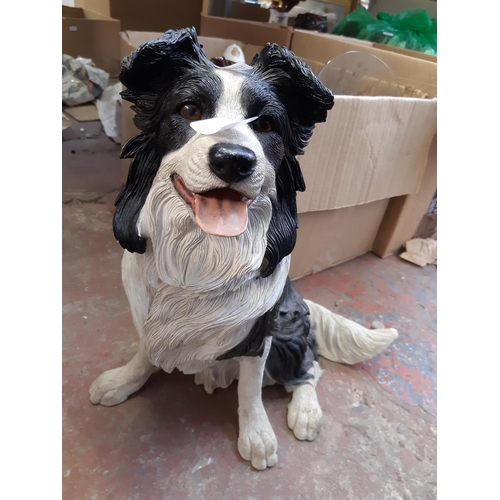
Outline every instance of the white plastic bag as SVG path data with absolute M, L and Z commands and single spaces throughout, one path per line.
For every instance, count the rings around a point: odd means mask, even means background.
M 105 71 L 96 67 L 92 60 L 79 57 L 75 58 L 68 55 L 63 54 L 62 59 L 62 100 L 65 105 L 72 106 L 92 101 L 101 96 L 104 89 L 108 86 L 109 74 Z

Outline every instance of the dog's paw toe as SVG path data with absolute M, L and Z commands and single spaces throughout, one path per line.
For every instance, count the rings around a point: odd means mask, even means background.
M 244 428 L 240 430 L 240 435 L 238 441 L 238 450 L 243 459 L 250 461 L 253 467 L 258 470 L 263 470 L 269 467 L 273 467 L 277 462 L 277 451 L 278 447 L 276 437 L 268 420 L 264 425 L 254 425 L 250 424 Z
M 292 400 L 288 407 L 287 422 L 288 426 L 293 432 L 296 438 L 300 440 L 306 440 L 313 441 L 321 428 L 322 412 L 321 407 L 317 401 L 308 401 L 306 405 L 300 402 L 295 402 Z
M 132 376 L 128 371 L 126 367 L 117 368 L 103 373 L 93 382 L 89 390 L 91 404 L 100 404 L 104 406 L 112 406 L 117 405 L 125 401 L 128 397 L 139 389 L 145 382 L 149 375 L 145 376 Z
M 105 392 L 97 391 L 90 394 L 90 399 L 93 404 L 99 404 L 103 406 L 114 406 L 119 404 L 123 402 L 128 398 L 129 394 L 119 389 L 115 389 Z

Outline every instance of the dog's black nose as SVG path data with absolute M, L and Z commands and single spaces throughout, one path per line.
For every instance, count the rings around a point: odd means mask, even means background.
M 209 152 L 210 166 L 212 172 L 225 182 L 230 183 L 238 182 L 248 177 L 254 172 L 255 168 L 256 158 L 254 152 L 248 148 L 240 145 L 227 143 L 220 143 L 212 146 Z

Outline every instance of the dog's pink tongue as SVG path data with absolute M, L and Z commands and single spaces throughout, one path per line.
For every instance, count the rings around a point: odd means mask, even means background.
M 237 236 L 243 233 L 246 229 L 248 221 L 248 211 L 247 204 L 241 199 L 241 195 L 235 191 L 227 188 L 222 189 L 217 189 L 201 194 L 195 194 L 193 206 L 196 221 L 200 228 L 206 232 L 213 235 L 226 237 Z

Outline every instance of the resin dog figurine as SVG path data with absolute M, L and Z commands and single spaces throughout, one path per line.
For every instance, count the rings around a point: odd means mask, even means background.
M 123 61 L 120 78 L 126 89 L 121 96 L 134 104 L 135 123 L 142 132 L 125 143 L 121 157 L 133 159 L 126 185 L 116 201 L 114 235 L 125 250 L 122 262 L 122 279 L 140 341 L 137 354 L 127 365 L 103 373 L 90 387 L 91 403 L 109 406 L 119 404 L 143 385 L 158 366 L 169 373 L 176 368 L 190 375 L 210 393 L 238 379 L 239 453 L 258 470 L 277 464 L 277 441 L 261 400 L 261 387 L 266 384 L 279 383 L 294 394 L 288 407 L 288 426 L 299 440 L 312 440 L 319 431 L 322 413 L 314 390 L 320 376 L 318 354 L 336 362 L 353 363 L 370 358 L 390 344 L 398 334 L 394 329 L 368 330 L 300 297 L 288 278 L 290 254 L 295 246 L 297 225 L 296 192 L 306 189 L 296 156 L 302 154 L 316 123 L 324 121 L 334 102 L 333 95 L 290 50 L 270 43 L 254 58 L 250 66 L 238 64 L 220 68 L 211 63 L 199 45 L 194 28 L 167 32 L 161 39 L 144 44 Z

